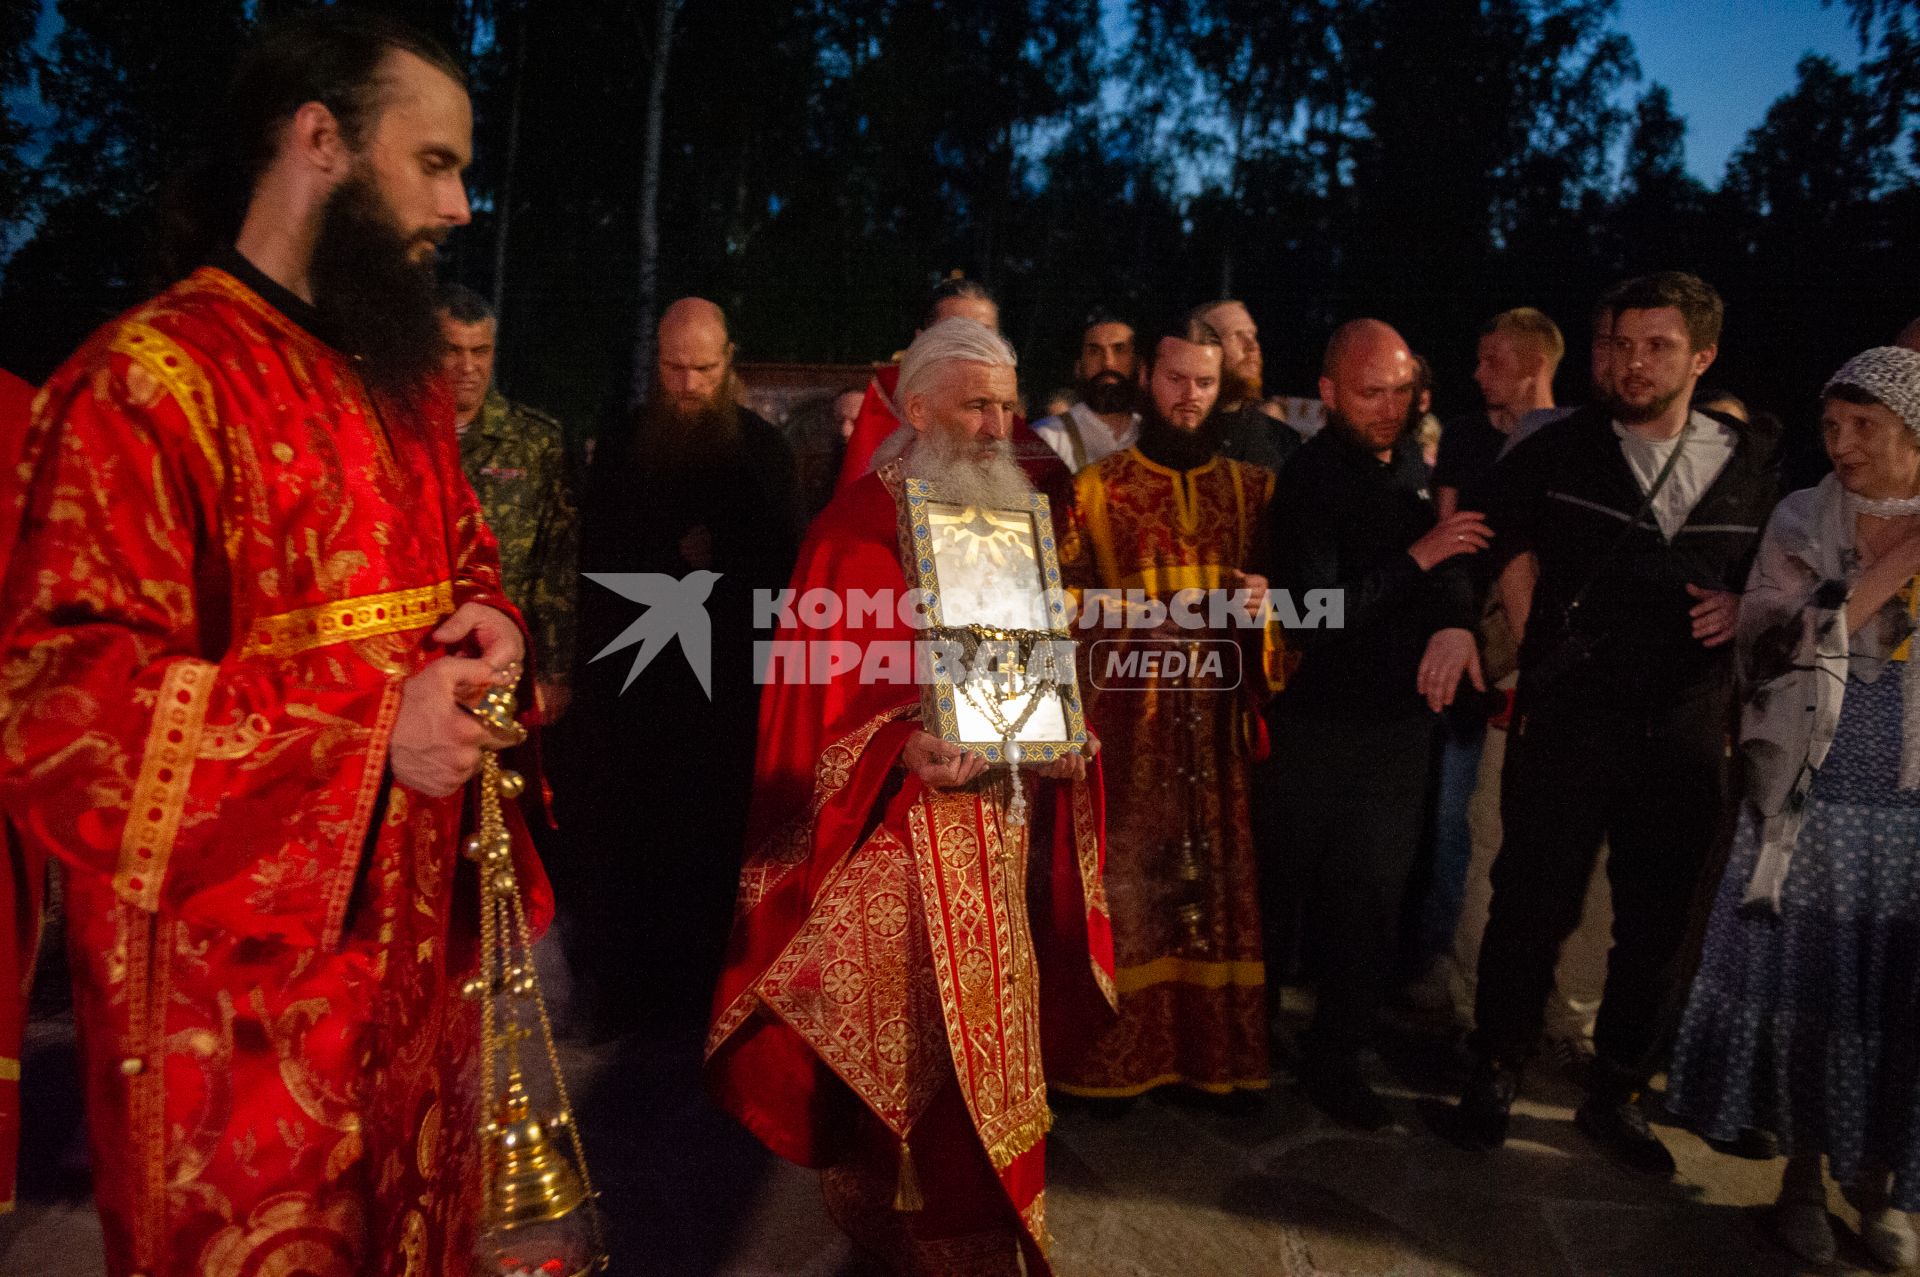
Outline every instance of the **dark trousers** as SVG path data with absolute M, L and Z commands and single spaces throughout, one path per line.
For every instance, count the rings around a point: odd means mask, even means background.
M 1290 917 L 1302 918 L 1306 966 L 1317 975 L 1317 1011 L 1309 1032 L 1310 1049 L 1352 1051 L 1367 1041 L 1396 969 L 1398 920 L 1408 879 L 1416 859 L 1426 813 L 1435 720 L 1422 714 L 1383 721 L 1360 721 L 1301 715 L 1275 715 L 1272 766 L 1276 786 L 1274 854 L 1263 869 L 1263 915 L 1274 928 Z M 1284 952 L 1284 938 L 1275 935 L 1269 954 Z
M 1725 703 L 1716 701 L 1652 721 L 1523 723 L 1510 739 L 1502 777 L 1503 844 L 1491 872 L 1493 894 L 1480 954 L 1474 1044 L 1481 1053 L 1505 1064 L 1521 1065 L 1536 1046 L 1561 945 L 1579 924 L 1586 887 L 1603 839 L 1609 844 L 1608 875 L 1613 907 L 1613 942 L 1596 1030 L 1597 1076 L 1641 1086 L 1655 1070 L 1653 1055 L 1688 930 L 1696 889 L 1714 842 L 1725 793 Z

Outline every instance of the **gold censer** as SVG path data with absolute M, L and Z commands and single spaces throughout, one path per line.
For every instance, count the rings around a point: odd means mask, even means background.
M 501 802 L 519 798 L 525 778 L 501 767 L 496 752 L 484 752 L 479 776 L 478 829 L 464 842 L 463 853 L 480 867 L 481 957 L 478 972 L 463 986 L 462 995 L 480 1001 L 482 1016 L 482 1148 L 486 1201 L 482 1228 L 476 1244 L 477 1272 L 492 1277 L 583 1277 L 608 1268 L 603 1226 L 534 964 L 531 935 L 512 862 L 512 840 L 504 821 Z M 497 734 L 523 740 L 526 732 L 515 720 L 513 691 L 496 687 L 472 711 Z M 537 1035 L 545 1051 L 554 1107 L 542 1111 L 529 1093 L 519 1048 Z

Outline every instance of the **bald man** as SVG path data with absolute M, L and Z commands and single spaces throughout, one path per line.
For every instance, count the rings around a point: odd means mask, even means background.
M 630 647 L 593 659 L 641 618 L 645 607 L 591 580 L 580 583 L 575 704 L 555 739 L 557 806 L 575 876 L 569 896 L 590 912 L 568 934 L 573 969 L 599 988 L 597 1026 L 605 1033 L 633 1027 L 635 1012 L 701 1010 L 712 986 L 728 927 L 752 762 L 757 691 L 752 672 L 752 590 L 784 587 L 799 541 L 795 457 L 778 429 L 735 402 L 734 346 L 724 312 L 710 300 L 690 296 L 668 305 L 659 323 L 652 391 L 627 430 L 606 434 L 584 483 L 580 564 L 583 573 L 655 573 L 682 580 L 698 570 L 720 574 L 705 602 L 711 636 L 710 697 L 680 643 L 668 643 L 628 682 L 637 650 Z
M 690 420 L 702 413 L 721 413 L 728 404 L 734 350 L 723 311 L 714 302 L 689 296 L 671 303 L 661 317 L 657 339 L 656 383 L 660 403 L 671 415 Z
M 1313 616 L 1312 601 L 1330 591 L 1340 602 L 1330 622 L 1289 631 L 1288 646 L 1303 656 L 1272 714 L 1280 860 L 1263 873 L 1268 927 L 1289 914 L 1304 915 L 1319 977 L 1317 1010 L 1304 1046 L 1300 1076 L 1310 1098 L 1340 1122 L 1375 1130 L 1394 1118 L 1363 1076 L 1360 1058 L 1393 973 L 1399 908 L 1421 835 L 1435 716 L 1416 684 L 1421 655 L 1434 632 L 1476 622 L 1473 592 L 1433 568 L 1487 545 L 1487 526 L 1471 511 L 1438 518 L 1415 436 L 1416 365 L 1404 339 L 1385 323 L 1368 319 L 1341 326 L 1329 343 L 1319 384 L 1328 426 L 1305 443 L 1281 473 L 1271 507 L 1272 588 L 1288 594 L 1298 616 Z

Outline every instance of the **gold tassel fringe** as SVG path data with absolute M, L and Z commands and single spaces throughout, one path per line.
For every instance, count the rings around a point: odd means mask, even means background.
M 924 1209 L 924 1202 L 909 1145 L 904 1138 L 901 1143 L 896 1191 L 893 1207 L 897 1212 L 916 1212 Z

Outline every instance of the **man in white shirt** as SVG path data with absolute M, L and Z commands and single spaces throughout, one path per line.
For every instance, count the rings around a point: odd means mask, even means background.
M 1133 326 L 1104 313 L 1095 313 L 1086 326 L 1074 371 L 1080 400 L 1063 413 L 1033 423 L 1033 430 L 1075 472 L 1134 444 L 1141 416 L 1135 409 L 1139 397 L 1137 356 Z
M 1690 408 L 1693 390 L 1716 356 L 1724 312 L 1720 296 L 1697 276 L 1668 272 L 1631 280 L 1610 294 L 1611 355 L 1606 399 L 1538 431 L 1501 460 L 1477 498 L 1495 542 L 1473 565 L 1485 582 L 1521 551 L 1538 557 L 1538 580 L 1520 653 L 1516 715 L 1502 774 L 1502 845 L 1491 871 L 1494 892 L 1478 965 L 1473 1048 L 1479 1059 L 1456 1112 L 1456 1140 L 1486 1150 L 1503 1144 L 1521 1072 L 1539 1039 L 1556 957 L 1576 925 L 1600 845 L 1607 844 L 1614 938 L 1579 1128 L 1623 1165 L 1651 1174 L 1672 1175 L 1675 1163 L 1639 1109 L 1639 1094 L 1657 1067 L 1664 1013 L 1687 937 L 1692 902 L 1719 829 L 1733 686 L 1731 645 L 1741 589 L 1778 490 L 1778 430 L 1711 417 Z M 1463 670 L 1480 683 L 1472 634 L 1443 629 L 1430 643 L 1418 677 L 1432 704 L 1451 700 Z

